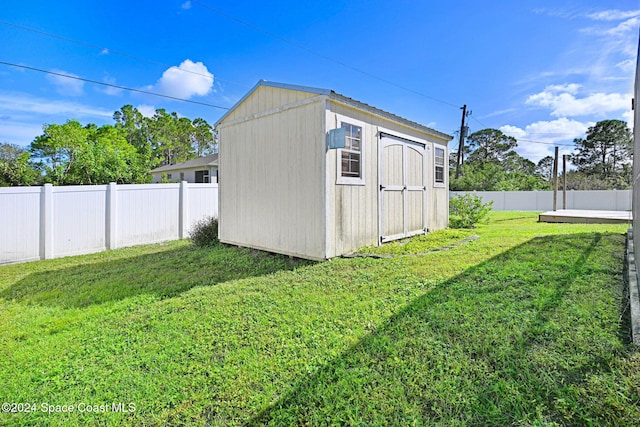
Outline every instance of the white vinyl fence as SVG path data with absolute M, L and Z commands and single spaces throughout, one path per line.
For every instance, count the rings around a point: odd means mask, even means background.
M 492 210 L 548 211 L 553 209 L 553 191 L 474 191 L 469 193 L 478 195 L 486 202 L 493 201 Z M 632 207 L 632 195 L 631 190 L 571 190 L 566 192 L 567 209 L 594 210 L 629 211 Z M 557 209 L 563 209 L 563 192 L 558 190 L 557 199 Z M 468 192 L 455 192 L 450 192 L 450 198 L 465 194 Z
M 196 221 L 208 216 L 218 217 L 218 184 L 195 184 L 183 182 L 175 184 L 106 185 L 90 186 L 65 186 L 57 187 L 47 184 L 42 187 L 22 187 L 0 188 L 0 264 L 21 262 L 97 252 L 116 248 L 185 238 Z

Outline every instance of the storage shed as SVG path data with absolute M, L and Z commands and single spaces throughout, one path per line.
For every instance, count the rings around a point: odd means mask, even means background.
M 339 94 L 330 90 L 261 81 L 215 124 L 219 134 L 219 237 L 221 242 L 309 259 L 323 260 L 348 253 L 362 247 L 444 228 L 448 225 L 448 161 L 447 144 L 451 136 Z

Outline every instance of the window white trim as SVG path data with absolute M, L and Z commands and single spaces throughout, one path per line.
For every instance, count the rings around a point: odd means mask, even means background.
M 434 187 L 446 187 L 447 183 L 448 172 L 447 163 L 447 149 L 438 145 L 434 145 L 433 156 L 433 171 Z M 441 165 L 437 164 L 438 151 L 442 151 L 443 155 L 443 161 Z M 442 167 L 442 181 L 437 180 L 437 174 L 438 167 Z
M 366 156 L 367 134 L 366 124 L 364 122 L 344 116 L 336 115 L 337 123 L 336 122 L 337 128 L 341 128 L 343 123 L 359 127 L 361 128 L 360 148 L 359 153 L 360 156 L 359 161 L 360 177 L 348 177 L 342 176 L 342 161 L 343 153 L 348 152 L 355 152 L 347 149 L 336 149 L 336 184 L 341 185 L 365 185 Z

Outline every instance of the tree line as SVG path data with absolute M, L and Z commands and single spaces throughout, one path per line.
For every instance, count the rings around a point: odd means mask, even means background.
M 99 126 L 91 123 L 84 126 L 77 120 L 70 120 L 63 124 L 47 124 L 43 126 L 43 133 L 34 139 L 28 148 L 10 144 L 0 144 L 0 186 L 39 185 L 45 183 L 60 185 L 106 184 L 112 181 L 123 184 L 151 182 L 150 170 L 158 166 L 178 163 L 215 152 L 217 142 L 215 130 L 204 119 L 198 118 L 191 120 L 185 117 L 179 117 L 176 112 L 169 113 L 163 109 L 157 109 L 152 117 L 145 117 L 132 105 L 126 105 L 112 115 L 116 124 Z
M 519 155 L 515 150 L 518 145 L 516 138 L 506 135 L 498 129 L 483 129 L 468 136 L 462 155 L 463 162 L 459 169 L 459 177 L 455 178 L 455 171 L 457 164 L 457 152 L 452 152 L 450 158 L 450 189 L 456 191 L 502 191 L 551 190 L 553 185 L 553 157 L 547 156 L 540 160 L 537 164 Z M 575 150 L 569 157 L 572 166 L 567 173 L 567 189 L 580 190 L 611 189 L 630 189 L 632 185 L 633 136 L 625 122 L 618 120 L 603 120 L 588 129 L 584 138 L 574 138 Z
M 217 143 L 215 130 L 202 118 L 191 120 L 159 108 L 152 117 L 145 117 L 132 105 L 126 105 L 113 114 L 114 124 L 99 126 L 93 124 L 83 125 L 75 119 L 62 124 L 48 124 L 43 126 L 43 132 L 27 148 L 10 144 L 0 144 L 0 186 L 37 185 L 48 183 L 59 185 L 105 184 L 110 182 L 125 183 L 145 183 L 151 181 L 150 170 L 158 166 L 179 163 L 214 152 Z M 553 183 L 553 158 L 548 156 L 535 163 L 519 155 L 515 150 L 518 145 L 517 140 L 496 129 L 483 129 L 468 136 L 461 157 L 463 161 L 458 179 L 453 172 L 457 165 L 457 152 L 452 152 L 450 158 L 450 189 L 455 191 L 550 190 Z M 633 140 L 631 132 L 625 122 L 618 120 L 603 120 L 588 129 L 584 138 L 574 139 L 576 150 L 569 158 L 573 166 L 567 175 L 567 188 L 576 190 L 597 189 L 627 189 L 632 187 L 632 168 Z

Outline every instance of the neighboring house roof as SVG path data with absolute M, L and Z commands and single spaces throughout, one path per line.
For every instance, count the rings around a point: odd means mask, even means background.
M 172 171 L 177 170 L 193 169 L 194 168 L 210 166 L 218 166 L 218 154 L 213 154 L 211 155 L 202 157 L 194 159 L 184 162 L 171 165 L 167 165 L 156 168 L 150 171 L 152 173 L 159 173 Z
M 412 121 L 361 102 L 337 93 L 333 90 L 294 85 L 282 83 L 270 82 L 261 79 L 251 90 L 232 107 L 215 123 L 215 127 L 217 127 L 241 104 L 254 92 L 259 88 L 264 86 L 304 92 L 327 96 L 329 98 L 357 108 L 409 126 L 434 135 L 447 140 L 453 139 L 452 136 Z

